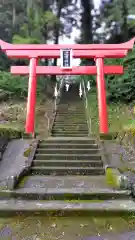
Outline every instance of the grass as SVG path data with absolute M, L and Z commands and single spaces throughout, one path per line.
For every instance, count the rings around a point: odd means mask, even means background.
M 118 132 L 124 128 L 122 127 L 129 125 L 130 117 L 131 119 L 131 114 L 129 110 L 130 106 L 129 106 L 125 104 L 116 103 L 112 104 L 108 104 L 108 114 L 109 128 L 109 132 L 115 133 L 113 132 Z M 97 97 L 95 93 L 90 92 L 89 96 L 88 97 L 90 112 L 91 116 L 91 120 L 92 124 L 91 125 L 92 133 L 97 134 L 99 133 L 99 121 L 98 110 Z M 135 123 L 134 124 L 135 126 Z

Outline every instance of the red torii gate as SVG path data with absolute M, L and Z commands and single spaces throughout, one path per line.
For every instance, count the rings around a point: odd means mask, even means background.
M 0 45 L 2 50 L 6 53 L 9 58 L 26 58 L 31 60 L 29 66 L 11 66 L 11 73 L 17 75 L 29 75 L 28 94 L 27 108 L 26 123 L 25 127 L 26 133 L 34 133 L 35 103 L 36 105 L 36 76 L 39 75 L 97 75 L 97 80 L 98 102 L 99 113 L 100 127 L 100 133 L 108 134 L 108 120 L 107 113 L 106 96 L 104 74 L 123 74 L 123 66 L 104 66 L 104 58 L 124 58 L 127 54 L 129 50 L 132 50 L 134 44 L 135 38 L 134 38 L 129 41 L 124 43 L 118 44 L 86 44 L 62 45 L 58 45 L 49 44 L 51 45 L 43 44 L 10 44 L 1 40 L 0 41 Z M 72 49 L 73 58 L 94 58 L 97 66 L 80 66 L 74 67 L 70 69 L 64 69 L 57 66 L 37 66 L 38 60 L 40 58 L 59 58 L 61 49 Z

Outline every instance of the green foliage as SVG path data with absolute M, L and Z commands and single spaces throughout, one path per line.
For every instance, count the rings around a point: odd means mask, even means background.
M 7 91 L 18 98 L 23 98 L 27 97 L 28 91 L 28 75 L 27 77 L 17 76 L 12 76 L 10 73 L 6 72 L 0 71 L 0 88 L 4 90 L 5 91 Z M 44 90 L 45 90 L 48 78 L 47 80 L 47 78 L 39 77 L 39 78 L 37 82 L 37 95 L 41 95 Z
M 17 138 L 21 138 L 23 136 L 23 132 L 25 132 L 21 129 L 12 127 L 5 124 L 3 126 L 1 123 L 0 128 L 0 137 L 4 137 L 2 136 L 7 137 L 10 139 Z
M 119 101 L 127 103 L 132 101 L 135 100 L 135 58 L 134 53 L 135 55 L 135 50 L 133 50 L 133 52 L 129 54 L 129 55 L 125 60 L 117 59 L 119 60 L 112 59 L 114 60 L 106 60 L 107 65 L 108 64 L 115 65 L 123 65 L 124 69 L 125 69 L 124 74 L 121 76 L 110 76 L 106 77 L 107 95 L 108 100 L 110 101 L 119 102 Z
M 4 137 L 3 136 L 8 138 L 9 139 L 16 139 L 24 138 L 26 139 L 31 138 L 33 137 L 29 134 L 26 134 L 24 128 L 19 127 L 15 127 L 11 124 L 0 124 L 0 137 Z M 27 156 L 28 155 L 28 151 L 26 151 Z
M 15 96 L 20 96 L 24 97 L 25 96 L 26 98 L 27 94 L 27 87 L 28 81 L 26 77 L 14 76 L 13 77 L 10 73 L 6 72 L 0 71 L 0 85 L 1 89 L 11 92 L 11 93 L 17 95 Z
M 109 131 L 114 139 L 115 135 L 115 133 L 119 132 L 123 127 L 125 125 L 129 122 L 129 117 L 130 111 L 129 113 L 128 105 L 121 103 L 109 103 L 108 106 L 108 113 Z M 92 133 L 95 135 L 99 134 L 99 115 L 98 108 L 97 93 L 91 89 L 88 94 L 88 104 L 90 111 L 91 125 Z
M 48 30 L 54 30 L 54 26 L 57 26 L 55 25 L 60 24 L 60 20 L 56 18 L 58 17 L 50 11 L 46 11 L 43 15 L 41 22 L 44 26 L 45 24 Z
M 131 51 L 125 59 L 105 59 L 105 65 L 120 65 L 124 67 L 124 74 L 122 75 L 111 75 L 105 76 L 106 85 L 107 99 L 108 103 L 111 102 L 117 103 L 119 102 L 123 103 L 127 103 L 131 102 L 135 100 L 135 47 L 132 52 Z M 92 89 L 96 94 L 96 80 L 95 76 L 81 76 L 81 79 L 85 80 L 85 82 L 90 81 Z
M 126 41 L 134 36 L 135 32 L 134 33 L 135 22 L 133 19 L 129 18 L 129 15 L 134 15 L 135 9 L 135 1 L 133 0 L 127 0 L 129 1 L 123 0 L 111 0 L 107 1 L 102 1 L 102 3 L 100 7 L 100 25 L 101 27 L 103 22 L 105 25 L 105 27 L 103 33 L 101 33 L 102 40 L 105 42 L 112 43 L 117 43 L 126 42 Z M 100 34 L 99 32 L 99 36 L 100 38 Z M 108 38 L 105 37 L 108 36 Z
M 40 42 L 38 39 L 29 37 L 25 38 L 18 35 L 14 35 L 13 37 L 13 41 L 11 41 L 15 44 L 39 44 Z

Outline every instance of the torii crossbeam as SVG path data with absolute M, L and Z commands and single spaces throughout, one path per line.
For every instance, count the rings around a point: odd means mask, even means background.
M 11 66 L 11 73 L 17 75 L 29 75 L 28 94 L 27 110 L 26 123 L 25 127 L 26 133 L 34 133 L 35 112 L 36 96 L 36 89 L 37 75 L 96 75 L 97 77 L 98 106 L 99 110 L 100 129 L 100 133 L 108 134 L 108 120 L 107 113 L 106 96 L 104 75 L 113 74 L 123 74 L 124 71 L 122 66 L 104 66 L 104 58 L 123 58 L 127 55 L 128 51 L 132 50 L 134 44 L 135 38 L 134 38 L 129 41 L 124 43 L 118 44 L 78 44 L 64 45 L 55 44 L 57 45 L 49 44 L 51 45 L 43 44 L 10 44 L 1 40 L 0 41 L 0 45 L 2 50 L 6 53 L 9 58 L 25 58 L 30 60 L 29 66 Z M 97 66 L 81 66 L 69 68 L 63 68 L 56 66 L 38 66 L 38 59 L 43 58 L 60 58 L 62 49 L 72 49 L 72 58 L 94 58 Z

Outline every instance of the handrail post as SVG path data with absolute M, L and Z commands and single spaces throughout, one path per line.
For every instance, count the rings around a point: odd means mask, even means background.
M 34 121 L 35 117 L 35 113 L 36 97 L 36 71 L 37 59 L 35 58 L 31 58 L 30 60 L 29 71 L 29 75 L 28 92 L 27 107 L 26 122 L 25 129 L 26 133 L 30 133 L 34 134 L 35 120 Z
M 83 89 L 85 101 L 85 107 L 87 118 L 88 129 L 89 137 L 91 134 L 91 121 L 89 109 L 87 96 L 86 91 L 85 83 L 83 79 Z

